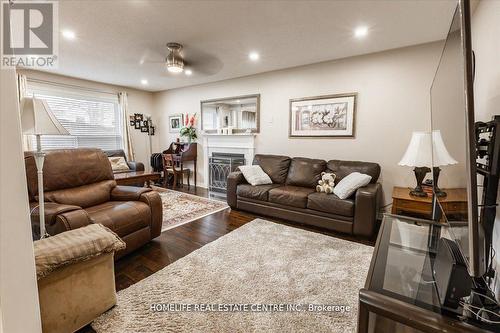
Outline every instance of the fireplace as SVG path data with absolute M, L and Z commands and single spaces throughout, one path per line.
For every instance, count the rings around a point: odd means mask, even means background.
M 227 176 L 224 172 L 234 169 L 239 165 L 246 165 L 251 164 L 254 158 L 255 150 L 255 133 L 246 133 L 242 134 L 225 135 L 211 134 L 203 134 L 203 173 L 202 177 L 203 181 L 203 186 L 210 190 L 209 194 L 220 194 L 216 196 L 222 199 L 225 195 Z M 214 167 L 214 173 L 212 178 L 212 162 L 221 162 L 222 166 Z M 212 185 L 213 178 L 214 182 Z
M 226 193 L 227 182 L 227 178 L 230 172 L 235 171 L 238 166 L 245 165 L 245 154 L 229 153 L 225 153 L 213 152 L 209 158 L 208 168 L 209 174 L 209 185 L 208 187 L 210 192 Z

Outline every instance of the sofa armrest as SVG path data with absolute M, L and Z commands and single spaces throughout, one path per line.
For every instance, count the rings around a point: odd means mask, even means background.
M 57 222 L 57 216 L 64 213 L 83 209 L 79 206 L 73 205 L 60 204 L 51 202 L 44 202 L 45 212 L 45 223 L 47 231 L 51 234 L 50 230 L 52 230 Z M 36 239 L 40 237 L 40 227 L 39 202 L 30 202 L 30 208 L 33 236 L 34 234 Z M 66 230 L 62 230 L 61 232 Z
M 160 195 L 154 191 L 142 193 L 140 197 L 140 201 L 144 202 L 150 207 L 151 211 L 151 226 L 150 224 L 151 232 L 151 239 L 158 237 L 161 233 L 162 224 L 163 220 L 163 207 Z
M 382 187 L 380 183 L 376 183 L 374 184 L 369 184 L 358 189 L 355 196 L 355 207 L 354 218 L 353 233 L 356 235 L 371 237 L 375 231 L 376 221 L 381 199 L 382 191 Z
M 111 201 L 139 201 L 142 194 L 152 191 L 152 189 L 144 187 L 124 186 L 118 185 L 112 189 L 111 194 Z
M 228 205 L 232 208 L 237 208 L 237 186 L 246 182 L 246 181 L 241 171 L 234 171 L 229 174 L 227 180 L 227 201 Z
M 127 165 L 128 165 L 131 171 L 144 171 L 145 169 L 145 167 L 143 163 L 141 162 L 131 161 L 127 161 Z

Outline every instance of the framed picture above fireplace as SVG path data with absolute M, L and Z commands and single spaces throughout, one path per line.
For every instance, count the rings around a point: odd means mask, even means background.
M 349 93 L 347 94 L 341 94 L 292 99 L 290 101 L 289 137 L 354 137 L 355 114 L 357 93 Z

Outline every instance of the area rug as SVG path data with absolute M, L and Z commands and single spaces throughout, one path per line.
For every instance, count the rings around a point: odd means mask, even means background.
M 162 232 L 193 221 L 203 217 L 228 208 L 229 207 L 225 202 L 214 200 L 177 191 L 170 190 L 154 186 L 153 189 L 159 193 L 162 199 L 163 211 L 163 215 Z
M 94 321 L 91 326 L 99 333 L 154 332 L 355 332 L 357 320 L 358 290 L 364 285 L 373 249 L 368 246 L 263 220 L 256 219 L 180 259 L 158 272 L 118 293 L 117 305 Z

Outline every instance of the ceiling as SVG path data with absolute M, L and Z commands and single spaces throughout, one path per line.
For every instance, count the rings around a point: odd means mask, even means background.
M 63 75 L 152 91 L 157 91 L 211 82 L 324 61 L 423 43 L 443 39 L 449 27 L 456 1 L 443 0 L 369 1 L 163 1 L 141 0 L 77 1 L 63 0 L 59 6 L 59 20 L 60 30 L 68 29 L 75 32 L 76 40 L 67 40 L 61 36 L 59 48 L 59 69 L 50 71 Z M 165 44 L 172 41 L 178 42 L 184 45 L 183 53 L 186 60 L 194 63 L 192 76 L 168 73 L 162 63 L 167 53 Z M 353 31 L 360 24 L 369 27 L 368 35 L 361 39 L 355 38 Z M 260 54 L 260 59 L 255 62 L 248 60 L 248 53 L 254 50 Z M 141 79 L 147 79 L 148 85 L 141 85 Z

